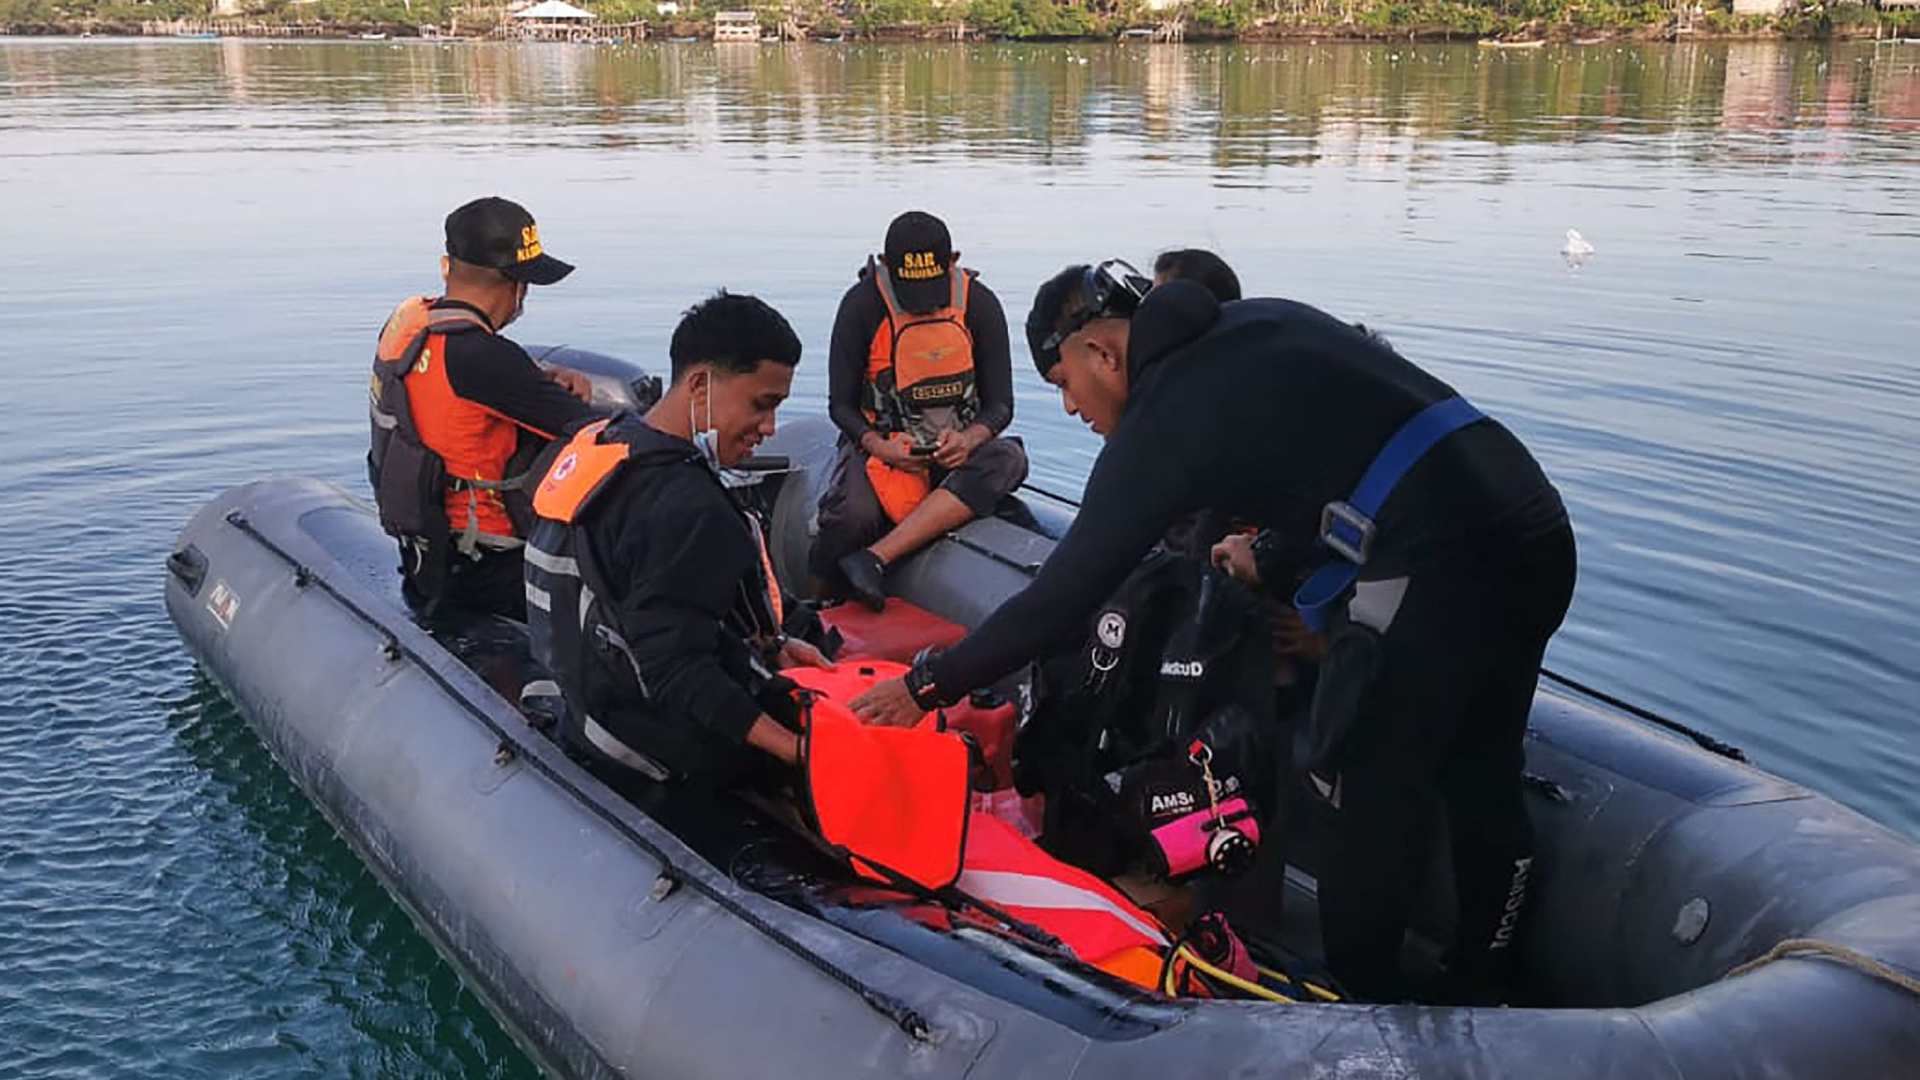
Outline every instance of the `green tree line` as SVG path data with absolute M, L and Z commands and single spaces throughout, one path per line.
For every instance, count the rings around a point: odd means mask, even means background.
M 1571 34 L 1664 27 L 1693 6 L 1693 0 L 1190 0 L 1178 10 L 1189 36 L 1199 37 L 1296 30 L 1388 35 L 1422 32 L 1476 36 L 1536 33 L 1555 26 Z M 1176 11 L 1151 11 L 1145 0 L 787 0 L 682 0 L 678 23 L 706 22 L 719 9 L 752 7 L 770 30 L 791 15 L 819 36 L 963 24 L 976 32 L 1007 39 L 1064 39 L 1114 36 L 1129 28 L 1154 26 L 1175 17 Z M 130 26 L 153 20 L 210 18 L 213 0 L 0 0 L 0 27 L 57 29 L 99 24 Z M 345 26 L 445 26 L 464 5 L 456 0 L 244 0 L 245 16 L 272 21 L 322 22 Z M 1863 3 L 1828 0 L 1797 0 L 1781 18 L 1735 18 L 1729 10 L 1730 0 L 1705 0 L 1700 29 L 1721 32 L 1783 31 L 1811 35 L 1878 23 L 1905 30 L 1920 29 L 1920 13 L 1877 11 Z M 655 0 L 574 0 L 607 21 L 660 20 Z M 469 12 L 461 20 L 469 28 L 483 23 Z

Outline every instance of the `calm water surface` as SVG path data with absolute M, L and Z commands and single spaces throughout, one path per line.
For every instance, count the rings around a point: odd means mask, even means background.
M 1920 612 L 1920 319 L 1920 46 L 1591 47 L 1507 55 L 1466 47 L 538 47 L 0 40 L 0 347 L 6 353 L 1 479 L 14 507 L 0 522 L 0 1075 L 528 1075 L 534 1071 L 188 661 L 162 612 L 161 561 L 179 524 L 223 486 L 277 472 L 362 484 L 365 364 L 376 326 L 398 297 L 433 288 L 441 215 L 471 195 L 500 191 L 532 206 L 550 248 L 582 269 L 562 286 L 538 292 L 518 336 L 657 360 L 678 310 L 717 285 L 761 293 L 788 313 L 808 345 L 793 412 L 822 408 L 824 348 L 836 298 L 895 211 L 919 205 L 949 217 L 960 249 L 1021 317 L 1034 285 L 1064 262 L 1198 243 L 1221 249 L 1255 293 L 1290 295 L 1375 327 L 1522 433 L 1567 495 L 1582 545 L 1582 581 L 1552 664 L 1742 744 L 1757 762 L 1920 836 Z M 1077 486 L 1098 447 L 1022 364 L 1019 417 L 1041 482 Z M 1578 270 L 1557 254 L 1569 226 L 1598 248 Z

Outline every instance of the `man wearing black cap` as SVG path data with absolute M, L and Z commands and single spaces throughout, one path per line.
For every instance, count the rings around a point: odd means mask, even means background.
M 1000 436 L 1014 412 L 1006 316 L 997 297 L 969 270 L 958 267 L 946 225 L 931 214 L 910 210 L 890 223 L 882 257 L 870 259 L 854 285 L 843 295 L 832 332 L 829 356 L 830 415 L 841 431 L 839 459 L 822 497 L 811 563 L 814 574 L 878 611 L 884 604 L 884 568 L 976 517 L 988 515 L 1026 478 L 1027 459 L 1019 440 Z
M 904 723 L 1004 676 L 1080 628 L 1178 515 L 1213 507 L 1268 531 L 1251 584 L 1293 592 L 1293 606 L 1331 642 L 1310 707 L 1307 779 L 1319 801 L 1319 896 L 1326 956 L 1335 975 L 1364 999 L 1497 1000 L 1514 965 L 1516 934 L 1528 891 L 1533 842 L 1522 793 L 1523 740 L 1543 650 L 1568 609 L 1575 577 L 1574 538 L 1558 493 L 1517 437 L 1375 337 L 1304 304 L 1270 298 L 1221 303 L 1198 282 L 1175 280 L 1156 287 L 1120 262 L 1071 267 L 1041 287 L 1026 328 L 1038 368 L 1061 392 L 1064 406 L 1105 438 L 1077 518 L 1030 586 L 1004 603 L 966 639 L 853 702 L 869 722 Z M 1450 837 L 1457 926 L 1444 982 L 1417 988 L 1400 969 L 1401 947 L 1433 832 L 1425 826 L 1437 809 Z M 1312 570 L 1297 593 L 1289 587 L 1304 567 Z
M 429 610 L 456 608 L 525 618 L 521 541 L 530 518 L 522 481 L 540 450 L 590 415 L 585 377 L 565 369 L 542 370 L 522 348 L 499 333 L 522 312 L 528 286 L 556 284 L 574 268 L 545 252 L 534 219 L 523 207 L 501 197 L 487 197 L 460 206 L 445 220 L 446 254 L 440 262 L 446 292 L 438 298 L 414 297 L 400 304 L 383 327 L 374 365 L 370 472 L 383 524 L 400 542 L 407 600 Z

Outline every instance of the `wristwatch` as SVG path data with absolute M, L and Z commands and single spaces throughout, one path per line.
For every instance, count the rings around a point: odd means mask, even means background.
M 903 678 L 905 687 L 915 703 L 924 711 L 932 711 L 954 703 L 942 695 L 934 680 L 929 664 L 932 653 L 930 648 L 919 653 Z

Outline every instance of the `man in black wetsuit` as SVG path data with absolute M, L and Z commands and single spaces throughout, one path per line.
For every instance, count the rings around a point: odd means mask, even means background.
M 910 210 L 891 222 L 881 258 L 871 259 L 840 302 L 829 345 L 829 410 L 841 433 L 839 455 L 819 504 L 818 533 L 810 559 L 813 574 L 876 610 L 884 604 L 884 569 L 974 518 L 989 515 L 1027 476 L 1027 459 L 1019 440 L 1001 435 L 1013 416 L 1011 363 L 1005 314 L 997 296 L 957 261 L 946 225 L 931 214 Z
M 1320 903 L 1329 966 L 1360 997 L 1391 1001 L 1415 994 L 1398 963 L 1431 815 L 1439 807 L 1450 829 L 1459 915 L 1446 984 L 1420 989 L 1429 998 L 1496 1000 L 1510 975 L 1533 849 L 1522 793 L 1522 742 L 1543 649 L 1568 608 L 1575 574 L 1574 539 L 1559 496 L 1527 450 L 1507 429 L 1467 408 L 1448 386 L 1348 324 L 1301 303 L 1265 298 L 1222 304 L 1193 281 L 1156 287 L 1109 264 L 1070 268 L 1041 287 L 1026 329 L 1038 364 L 1068 409 L 1106 437 L 1077 519 L 1033 582 L 955 647 L 917 663 L 907 677 L 877 686 L 854 705 L 871 722 L 898 723 L 1000 678 L 1077 631 L 1177 516 L 1206 506 L 1269 530 L 1278 541 L 1259 573 L 1264 582 L 1291 582 L 1300 566 L 1331 566 L 1331 586 L 1296 600 L 1332 639 L 1311 708 L 1312 752 L 1304 764 L 1322 801 Z M 1378 462 L 1401 474 L 1380 491 Z

